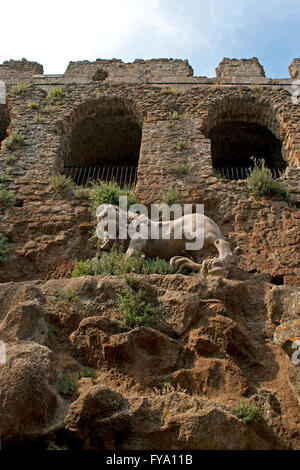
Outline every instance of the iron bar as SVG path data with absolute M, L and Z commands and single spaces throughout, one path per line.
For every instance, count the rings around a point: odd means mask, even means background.
M 246 179 L 250 174 L 252 170 L 252 168 L 246 167 L 218 167 L 214 169 L 224 178 L 231 180 Z M 273 178 L 278 178 L 281 176 L 281 172 L 282 171 L 277 168 L 270 168 Z
M 120 182 L 120 186 L 122 186 L 122 178 L 124 170 L 124 167 L 121 168 Z
M 78 185 L 86 186 L 92 181 L 103 181 L 108 182 L 115 181 L 120 187 L 127 186 L 130 188 L 136 184 L 137 178 L 137 167 L 132 165 L 130 166 L 112 166 L 93 165 L 89 166 L 65 166 L 65 174 L 68 176 Z M 224 178 L 231 180 L 246 179 L 252 170 L 250 167 L 219 167 L 214 169 Z M 277 168 L 270 168 L 271 171 L 274 178 L 279 178 L 281 175 L 281 171 Z
M 84 186 L 85 185 L 84 180 L 85 182 L 85 177 L 87 169 L 87 167 L 84 167 L 84 171 L 82 185 Z

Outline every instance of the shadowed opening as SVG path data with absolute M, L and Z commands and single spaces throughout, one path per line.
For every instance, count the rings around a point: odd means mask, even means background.
M 103 81 L 108 77 L 108 73 L 104 70 L 102 69 L 98 69 L 100 70 L 97 70 L 93 77 L 93 81 Z
M 142 120 L 132 105 L 116 98 L 107 98 L 97 102 L 88 102 L 74 110 L 72 115 L 65 124 L 62 133 L 64 137 L 63 151 L 59 159 L 59 171 L 69 175 L 78 185 L 84 185 L 93 180 L 115 181 L 122 186 L 135 184 L 142 136 Z
M 263 126 L 254 123 L 236 122 L 226 122 L 218 125 L 212 129 L 210 133 L 212 158 L 214 168 L 238 167 L 243 168 L 253 167 L 253 162 L 252 157 L 264 159 L 267 167 L 282 170 L 286 167 L 285 163 L 281 155 L 281 141 L 274 136 L 268 129 Z
M 7 128 L 8 130 L 10 120 L 9 119 L 9 115 L 8 110 L 6 105 L 2 104 L 0 104 L 0 142 L 2 142 L 7 136 Z
M 271 278 L 270 283 L 274 284 L 275 285 L 284 285 L 284 277 L 280 275 L 276 275 Z
M 274 112 L 269 105 L 260 103 L 254 99 L 234 99 L 226 98 L 211 110 L 205 123 L 203 129 L 205 136 L 211 140 L 211 148 L 212 164 L 214 169 L 223 176 L 229 179 L 243 179 L 248 177 L 250 169 L 254 166 L 253 159 L 263 159 L 266 166 L 272 170 L 274 177 L 279 177 L 281 172 L 287 167 L 286 163 L 282 155 L 282 142 L 280 139 L 280 125 Z

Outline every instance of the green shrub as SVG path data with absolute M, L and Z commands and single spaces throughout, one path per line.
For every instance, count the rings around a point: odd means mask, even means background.
M 72 277 L 77 277 L 85 275 L 107 275 L 124 274 L 130 272 L 139 272 L 142 259 L 135 257 L 130 258 L 126 260 L 124 253 L 118 250 L 112 250 L 109 252 L 104 252 L 100 258 L 93 258 L 83 261 L 75 261 L 74 269 L 72 273 Z
M 5 262 L 8 256 L 8 252 L 9 244 L 7 239 L 1 232 L 0 235 L 0 262 Z
M 65 396 L 72 396 L 76 388 L 76 384 L 80 378 L 94 378 L 95 375 L 93 371 L 88 367 L 83 367 L 79 372 L 75 372 L 66 374 L 61 380 L 60 383 L 60 393 Z
M 15 85 L 14 85 L 10 88 L 9 93 L 10 96 L 23 95 L 28 91 L 28 85 L 25 83 L 19 83 Z
M 4 149 L 6 150 L 10 150 L 20 146 L 23 146 L 24 144 L 24 137 L 21 135 L 14 133 L 13 133 L 9 135 L 3 143 Z
M 65 396 L 71 396 L 74 392 L 76 388 L 76 384 L 79 378 L 79 377 L 78 373 L 69 373 L 64 376 L 60 382 L 60 393 Z
M 134 275 L 130 274 L 126 274 L 125 276 L 124 274 L 124 279 L 127 284 L 134 290 L 138 290 L 139 282 Z
M 254 159 L 254 167 L 246 181 L 248 187 L 251 192 L 260 194 L 268 196 L 280 196 L 284 199 L 289 200 L 289 193 L 287 188 L 279 182 L 274 179 L 271 170 L 265 166 L 265 162 L 262 160 L 258 160 Z
M 136 328 L 142 326 L 150 326 L 153 322 L 155 320 L 155 316 L 157 312 L 157 306 L 154 302 L 150 302 L 143 299 L 144 295 L 142 290 L 138 290 L 137 292 L 130 290 L 123 295 L 118 297 L 116 301 L 117 310 L 120 316 L 121 320 L 121 324 L 127 327 L 132 328 Z
M 62 99 L 65 95 L 64 91 L 62 89 L 58 88 L 51 88 L 49 91 L 47 96 L 51 99 L 56 101 Z
M 252 403 L 247 400 L 243 398 L 243 399 L 239 400 L 239 401 L 235 408 L 235 411 L 238 418 L 247 423 L 254 423 L 260 419 L 261 415 L 258 406 L 254 403 Z
M 167 169 L 169 173 L 178 177 L 181 177 L 187 174 L 189 170 L 188 169 L 186 166 L 187 165 L 181 164 L 180 163 L 178 164 L 170 165 Z
M 6 207 L 14 205 L 16 202 L 16 197 L 15 193 L 11 190 L 8 190 L 5 184 L 0 184 L 0 204 L 6 206 Z
M 127 188 L 120 188 L 115 182 L 111 182 L 107 183 L 101 181 L 96 183 L 92 183 L 89 197 L 92 208 L 95 214 L 97 207 L 102 204 L 106 204 L 119 205 L 119 196 L 127 196 L 128 207 L 133 204 L 139 203 L 139 200 L 132 195 L 132 191 Z
M 93 258 L 83 261 L 75 261 L 72 277 L 78 277 L 86 275 L 122 275 L 130 273 L 145 274 L 167 274 L 172 272 L 168 261 L 159 258 L 153 259 L 146 259 L 136 256 L 125 259 L 125 253 L 119 250 L 112 250 L 108 252 L 103 252 L 101 258 Z
M 53 296 L 58 299 L 61 300 L 69 302 L 74 302 L 78 301 L 78 295 L 77 291 L 69 289 L 64 290 L 60 289 L 55 289 L 53 292 Z
M 61 174 L 56 174 L 51 177 L 50 182 L 54 195 L 68 198 L 72 196 L 74 191 L 75 185 L 71 178 Z
M 168 261 L 165 260 L 157 257 L 156 259 L 144 259 L 143 262 L 141 273 L 144 274 L 168 274 L 173 272 Z
M 114 268 L 113 264 L 106 266 L 104 261 L 105 257 L 105 252 L 100 259 L 96 258 L 96 257 L 82 261 L 75 260 L 74 267 L 72 273 L 72 277 L 77 277 L 91 275 L 89 276 L 105 274 L 106 275 L 113 274 Z
M 181 199 L 181 197 L 179 193 L 172 189 L 165 191 L 161 194 L 161 202 L 166 204 L 170 206 L 176 203 L 179 203 Z

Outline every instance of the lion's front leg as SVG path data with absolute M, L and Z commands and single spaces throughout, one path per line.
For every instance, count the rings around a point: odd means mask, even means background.
M 136 255 L 144 250 L 146 244 L 146 240 L 139 238 L 135 237 L 137 238 L 132 238 L 129 244 L 129 246 L 126 252 L 125 258 L 127 259 L 128 258 Z

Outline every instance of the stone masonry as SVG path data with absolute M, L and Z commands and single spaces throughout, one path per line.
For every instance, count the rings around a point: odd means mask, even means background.
M 27 60 L 6 62 L 0 66 L 0 79 L 5 82 L 7 89 L 7 104 L 0 105 L 0 134 L 2 141 L 0 160 L 0 174 L 6 174 L 7 186 L 17 194 L 16 206 L 8 207 L 0 206 L 0 230 L 13 245 L 8 263 L 0 263 L 0 282 L 69 276 L 74 259 L 85 259 L 95 255 L 96 249 L 90 238 L 92 216 L 87 202 L 81 199 L 63 200 L 53 198 L 50 177 L 56 172 L 64 173 L 64 165 L 92 164 L 90 153 L 95 149 L 101 162 L 102 154 L 126 156 L 118 164 L 126 164 L 132 154 L 138 153 L 138 176 L 135 192 L 141 201 L 148 204 L 160 201 L 163 192 L 172 189 L 181 195 L 181 202 L 205 203 L 205 212 L 218 223 L 233 249 L 239 247 L 240 253 L 235 260 L 237 270 L 265 275 L 276 283 L 300 285 L 299 249 L 300 155 L 300 106 L 292 100 L 294 81 L 299 75 L 299 59 L 294 59 L 289 69 L 291 78 L 277 80 L 266 78 L 263 69 L 256 58 L 237 60 L 223 59 L 216 71 L 216 78 L 196 77 L 187 61 L 169 59 L 138 60 L 128 65 L 117 59 L 71 62 L 64 75 L 43 75 L 43 66 Z M 282 143 L 281 152 L 286 168 L 281 180 L 290 189 L 291 205 L 284 201 L 250 195 L 243 181 L 232 181 L 217 178 L 214 172 L 211 149 L 211 134 L 216 125 L 233 124 L 237 122 L 259 126 L 271 132 Z M 10 133 L 24 137 L 24 144 L 7 150 L 5 143 Z M 11 87 L 24 81 L 28 86 L 24 93 L 10 93 Z M 56 100 L 48 97 L 49 90 L 58 88 L 63 91 L 62 97 Z M 179 177 L 169 170 L 183 164 L 187 173 Z

